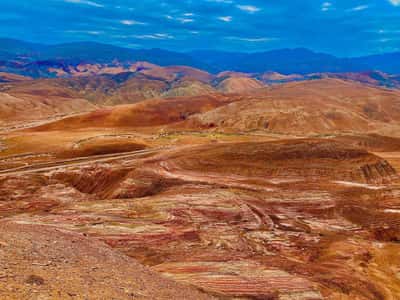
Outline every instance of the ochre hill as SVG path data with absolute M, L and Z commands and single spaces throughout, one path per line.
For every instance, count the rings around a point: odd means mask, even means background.
M 266 88 L 256 89 L 246 93 L 234 94 L 220 94 L 212 93 L 209 89 L 207 95 L 199 96 L 149 100 L 140 102 L 131 106 L 127 105 L 104 109 L 97 112 L 68 119 L 55 124 L 49 124 L 42 128 L 70 128 L 110 126 L 115 127 L 144 127 L 164 125 L 169 125 L 172 130 L 207 130 L 237 132 L 261 131 L 270 133 L 291 134 L 306 136 L 319 134 L 368 133 L 378 133 L 382 135 L 395 136 L 400 127 L 400 92 L 367 86 L 350 81 L 344 81 L 336 79 L 317 80 L 283 84 Z M 175 91 L 184 90 L 186 86 L 176 86 Z M 138 89 L 127 89 L 127 94 Z M 130 79 L 126 83 L 135 82 Z M 208 88 L 204 87 L 204 93 Z
M 148 127 L 164 125 L 176 123 L 185 120 L 191 115 L 208 111 L 233 101 L 240 99 L 240 97 L 233 98 L 225 95 L 215 94 L 191 97 L 181 97 L 166 99 L 155 99 L 143 101 L 132 105 L 123 105 L 110 108 L 105 108 L 88 114 L 84 114 L 68 118 L 52 123 L 47 124 L 32 130 L 38 130 L 42 131 L 49 130 L 79 129 L 91 127 L 100 127 L 104 128 L 111 127 Z
M 10 73 L 0 72 L 0 83 L 3 82 L 11 82 L 20 81 L 31 80 L 32 78 L 28 76 L 24 76 L 16 74 Z
M 396 174 L 395 170 L 384 160 L 364 150 L 358 149 L 337 141 L 324 139 L 306 140 L 298 139 L 289 141 L 242 143 L 227 143 L 201 146 L 172 154 L 164 165 L 170 171 L 174 169 L 184 173 L 193 171 L 198 172 L 200 177 L 202 172 L 219 174 L 227 176 L 238 176 L 248 180 L 253 178 L 283 180 L 291 179 L 314 180 L 320 181 L 325 180 L 338 180 L 365 183 L 390 181 L 391 177 Z
M 4 124 L 17 122 L 28 121 L 41 120 L 54 117 L 58 115 L 66 115 L 76 113 L 82 113 L 93 110 L 97 107 L 86 100 L 72 94 L 67 90 L 61 88 L 55 89 L 49 89 L 43 90 L 39 88 L 35 88 L 34 90 L 21 90 L 10 93 L 6 93 L 0 92 L 0 124 Z
M 260 130 L 279 133 L 305 135 L 312 134 L 321 134 L 343 132 L 370 132 L 379 131 L 391 133 L 397 129 L 400 124 L 400 92 L 372 87 L 353 82 L 334 79 L 319 80 L 298 82 L 279 85 L 264 89 L 253 90 L 243 101 L 235 102 L 203 114 L 193 116 L 187 122 L 187 126 L 193 128 L 208 128 L 212 127 L 221 130 L 243 131 Z
M 33 97 L 40 95 L 49 94 L 62 90 L 76 98 L 82 98 L 100 106 L 110 106 L 122 104 L 130 104 L 153 98 L 165 98 L 181 96 L 190 96 L 205 95 L 218 92 L 228 93 L 247 92 L 266 85 L 245 75 L 240 77 L 227 75 L 222 78 L 198 69 L 182 66 L 161 67 L 143 62 L 131 64 L 129 68 L 115 67 L 108 67 L 96 65 L 80 65 L 71 69 L 73 76 L 61 76 L 57 78 L 45 78 L 34 80 L 26 80 L 22 76 L 13 75 L 13 79 L 8 76 L 7 84 L 0 84 L 0 91 L 12 94 L 22 92 Z M 0 83 L 2 77 L 0 73 Z
M 216 88 L 221 92 L 228 93 L 240 93 L 247 92 L 260 88 L 265 87 L 265 85 L 261 82 L 255 79 L 250 78 L 246 77 L 230 77 L 223 80 L 218 84 Z
M 213 80 L 215 76 L 205 71 L 198 69 L 190 67 L 184 66 L 171 66 L 167 67 L 158 67 L 148 68 L 141 71 L 144 74 L 156 78 L 162 79 L 169 82 L 175 81 L 178 79 L 194 79 L 201 82 L 205 83 L 209 83 Z

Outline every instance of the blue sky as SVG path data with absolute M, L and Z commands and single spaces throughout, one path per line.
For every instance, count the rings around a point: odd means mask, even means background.
M 197 49 L 214 49 L 234 51 L 256 51 L 283 48 L 303 47 L 340 56 L 351 56 L 387 52 L 400 51 L 400 0 L 372 0 L 368 1 L 354 0 L 327 1 L 309 0 L 147 0 L 0 0 L 0 36 L 45 43 L 54 43 L 78 41 L 95 41 L 133 48 L 163 48 L 178 51 Z

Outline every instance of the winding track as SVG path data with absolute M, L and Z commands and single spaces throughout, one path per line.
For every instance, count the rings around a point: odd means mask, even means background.
M 115 154 L 109 154 L 75 158 L 73 159 L 63 160 L 45 163 L 42 163 L 26 166 L 10 169 L 0 171 L 0 177 L 4 176 L 21 175 L 31 173 L 40 172 L 44 172 L 54 170 L 65 167 L 77 166 L 81 166 L 98 162 L 104 162 L 116 160 L 121 159 L 130 158 L 142 155 L 156 153 L 162 150 L 168 149 L 170 147 L 160 147 L 151 149 L 134 151 Z

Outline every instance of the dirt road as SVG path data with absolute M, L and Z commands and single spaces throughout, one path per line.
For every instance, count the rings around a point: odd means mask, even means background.
M 167 149 L 167 147 L 160 147 L 162 148 L 157 148 L 135 151 L 115 154 L 95 155 L 97 156 L 81 157 L 77 158 L 37 164 L 10 169 L 0 171 L 0 177 L 5 176 L 15 175 L 19 175 L 38 172 L 44 172 L 54 170 L 65 167 L 77 166 L 81 166 L 98 162 L 106 162 L 121 159 L 130 158 L 142 155 L 150 154 L 159 152 L 159 151 Z

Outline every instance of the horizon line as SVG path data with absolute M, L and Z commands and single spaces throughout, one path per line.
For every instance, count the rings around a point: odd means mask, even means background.
M 110 46 L 123 49 L 135 51 L 146 50 L 161 50 L 165 51 L 178 53 L 183 54 L 190 54 L 191 52 L 202 51 L 211 51 L 224 53 L 231 54 L 252 54 L 263 53 L 286 50 L 306 50 L 318 54 L 328 55 L 336 58 L 343 59 L 350 59 L 366 57 L 383 55 L 394 54 L 400 53 L 400 51 L 383 52 L 379 53 L 373 53 L 364 55 L 350 56 L 339 56 L 331 53 L 327 51 L 321 51 L 306 47 L 299 46 L 297 47 L 287 47 L 267 49 L 263 50 L 251 51 L 243 51 L 225 50 L 214 48 L 195 48 L 190 50 L 184 51 L 179 51 L 173 50 L 166 48 L 157 47 L 149 48 L 135 48 L 122 45 L 118 45 L 113 43 L 93 41 L 94 40 L 80 40 L 68 42 L 50 43 L 39 42 L 15 38 L 7 37 L 2 36 L 0 40 L 12 40 L 18 42 L 33 44 L 41 46 L 46 46 L 50 47 L 55 46 L 76 44 L 83 43 L 89 43 L 101 45 Z

